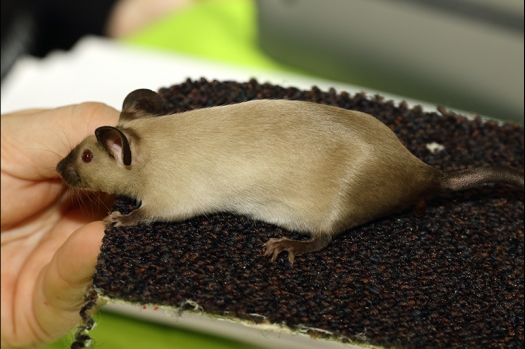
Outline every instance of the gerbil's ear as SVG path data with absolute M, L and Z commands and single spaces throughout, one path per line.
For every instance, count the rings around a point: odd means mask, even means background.
M 162 114 L 162 100 L 159 94 L 149 89 L 138 89 L 128 94 L 124 101 L 119 121 L 127 121 L 139 118 Z
M 95 134 L 98 141 L 110 155 L 114 157 L 118 162 L 124 164 L 125 166 L 129 166 L 132 160 L 132 156 L 130 147 L 129 142 L 126 136 L 123 132 L 116 128 L 111 126 L 103 126 L 95 129 Z

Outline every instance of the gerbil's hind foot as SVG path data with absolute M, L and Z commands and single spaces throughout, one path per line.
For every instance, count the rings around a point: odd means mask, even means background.
M 144 217 L 143 212 L 139 209 L 133 211 L 128 214 L 124 215 L 121 212 L 117 211 L 112 212 L 111 214 L 104 218 L 104 222 L 106 225 L 110 225 L 114 222 L 116 227 L 123 226 L 133 226 L 138 224 L 143 221 L 144 221 Z
M 293 264 L 296 255 L 321 250 L 331 243 L 331 235 L 317 235 L 306 241 L 291 240 L 287 238 L 271 238 L 263 245 L 266 249 L 264 255 L 267 256 L 272 256 L 271 260 L 275 261 L 280 253 L 284 251 L 288 251 L 288 259 L 291 264 Z

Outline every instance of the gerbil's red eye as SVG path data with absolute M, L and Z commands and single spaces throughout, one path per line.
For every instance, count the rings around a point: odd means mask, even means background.
M 89 150 L 85 150 L 82 154 L 82 161 L 86 163 L 88 163 L 92 161 L 93 157 L 93 153 Z

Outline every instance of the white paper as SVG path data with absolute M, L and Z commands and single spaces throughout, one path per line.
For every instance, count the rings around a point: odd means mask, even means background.
M 360 87 L 329 81 L 278 72 L 246 68 L 168 52 L 151 51 L 104 39 L 93 37 L 88 37 L 80 41 L 70 52 L 55 51 L 43 59 L 24 57 L 19 59 L 2 83 L 1 96 L 1 112 L 5 113 L 17 110 L 31 108 L 50 108 L 89 101 L 103 102 L 120 110 L 125 95 L 137 88 L 148 88 L 154 90 L 183 82 L 188 78 L 197 79 L 204 77 L 209 80 L 234 80 L 243 82 L 255 77 L 259 82 L 269 82 L 287 87 L 292 86 L 303 89 L 310 89 L 314 84 L 322 90 L 327 90 L 332 87 L 339 91 L 354 93 L 364 91 L 371 95 L 380 94 L 399 103 L 403 98 L 378 91 L 366 90 Z M 406 100 L 410 105 L 421 104 L 425 109 L 434 111 L 436 107 L 420 102 Z

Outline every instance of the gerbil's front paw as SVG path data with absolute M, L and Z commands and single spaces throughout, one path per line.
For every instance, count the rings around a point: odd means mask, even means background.
M 137 215 L 132 213 L 136 212 L 134 211 L 125 215 L 118 211 L 115 211 L 111 213 L 111 214 L 104 218 L 104 222 L 106 225 L 110 225 L 114 223 L 115 223 L 114 227 L 126 226 L 130 226 L 135 225 L 139 223 L 139 220 L 137 220 Z
M 106 225 L 113 225 L 111 224 L 116 223 L 115 226 L 119 226 L 121 225 L 120 222 L 122 217 L 123 217 L 122 213 L 118 211 L 114 211 L 106 217 L 103 220 Z
M 286 238 L 276 239 L 278 238 L 271 238 L 263 245 L 266 249 L 264 255 L 267 256 L 272 256 L 271 261 L 275 261 L 280 253 L 284 251 L 288 251 L 288 258 L 289 262 L 293 265 L 296 253 L 294 248 L 298 242 L 298 241 L 291 240 Z

